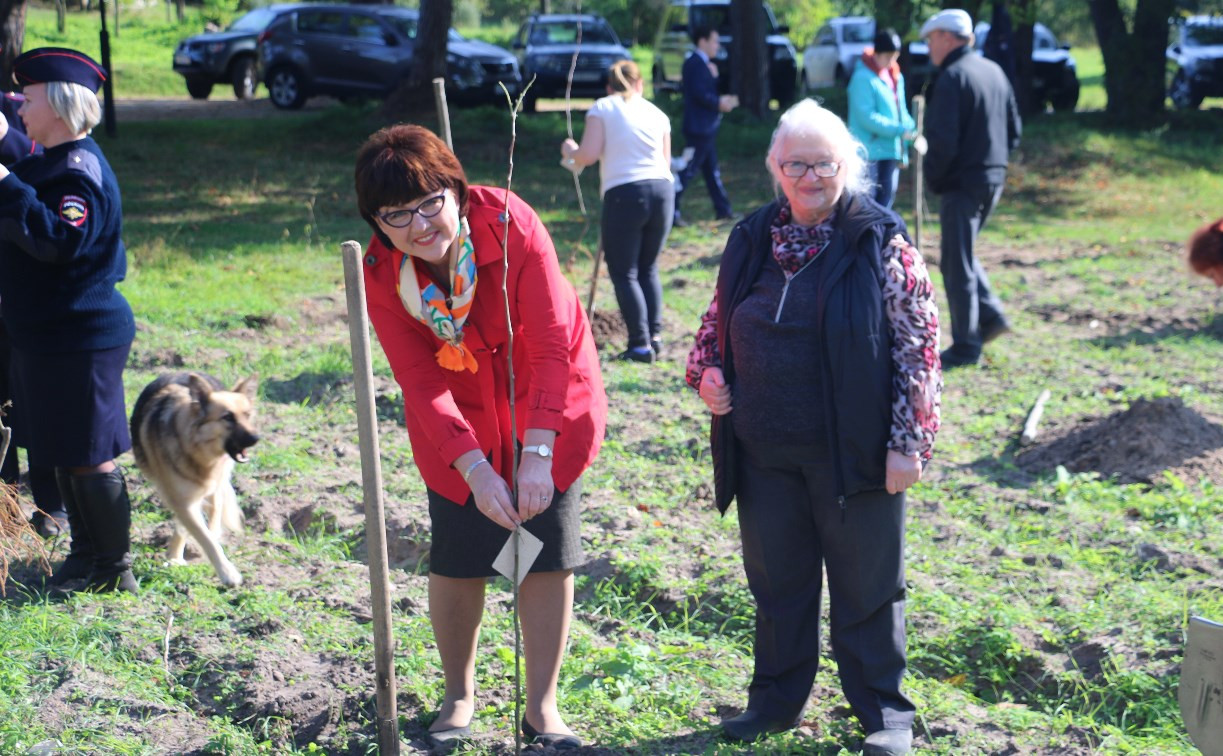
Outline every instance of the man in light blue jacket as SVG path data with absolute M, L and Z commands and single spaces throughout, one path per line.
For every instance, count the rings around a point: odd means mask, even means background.
M 907 109 L 904 79 L 897 63 L 900 47 L 899 35 L 893 29 L 883 29 L 876 34 L 873 48 L 866 49 L 855 67 L 848 89 L 849 111 L 848 125 L 851 132 L 866 148 L 871 180 L 875 185 L 873 197 L 881 205 L 891 209 L 897 187 L 900 166 L 908 163 L 905 140 L 913 136 L 915 124 Z

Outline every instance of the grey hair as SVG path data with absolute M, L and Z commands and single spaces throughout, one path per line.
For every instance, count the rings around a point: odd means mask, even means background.
M 865 148 L 849 131 L 843 120 L 833 112 L 824 108 L 809 97 L 791 106 L 781 117 L 772 137 L 766 159 L 766 166 L 773 178 L 775 192 L 780 191 L 781 174 L 778 159 L 782 143 L 788 138 L 808 138 L 817 136 L 827 141 L 841 163 L 846 176 L 845 191 L 852 195 L 866 194 L 871 186 L 867 166 Z
M 101 120 L 101 109 L 96 94 L 85 86 L 71 82 L 53 81 L 47 83 L 46 94 L 51 107 L 74 135 L 90 132 Z

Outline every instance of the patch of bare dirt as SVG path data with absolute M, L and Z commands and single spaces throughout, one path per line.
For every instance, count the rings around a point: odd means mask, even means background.
M 124 122 L 170 120 L 219 119 L 241 119 L 283 117 L 297 111 L 278 110 L 267 97 L 244 100 L 220 97 L 203 100 L 180 98 L 161 98 L 151 99 L 115 98 L 116 123 L 120 128 Z M 309 98 L 302 109 L 308 110 L 322 110 L 336 104 L 336 100 L 326 97 Z
M 1151 483 L 1167 470 L 1186 480 L 1194 481 L 1205 477 L 1217 482 L 1223 481 L 1223 427 L 1186 406 L 1178 397 L 1136 400 L 1128 409 L 1102 418 L 1089 418 L 1063 431 L 1055 437 L 1016 455 L 1015 461 L 1020 468 L 1033 473 L 1046 473 L 1061 465 L 1073 472 L 1096 472 L 1105 477 L 1131 483 Z

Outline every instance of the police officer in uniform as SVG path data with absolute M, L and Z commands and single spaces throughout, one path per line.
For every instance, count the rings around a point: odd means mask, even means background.
M 67 518 L 56 483 L 54 468 L 36 466 L 29 469 L 28 476 L 29 489 L 37 508 L 30 522 L 43 537 L 51 537 L 67 531 Z M 8 92 L 0 92 L 0 163 L 11 168 L 17 161 L 29 155 L 41 153 L 42 147 L 26 135 L 18 111 L 24 99 L 21 95 Z M 7 402 L 11 397 L 9 386 L 10 343 L 7 332 L 0 320 L 0 402 Z M 17 445 L 10 443 L 7 453 L 0 464 L 0 480 L 11 485 L 17 485 L 20 475 Z M 13 416 L 6 409 L 5 423 L 11 427 Z
M 14 79 L 26 98 L 18 112 L 29 136 L 43 146 L 44 153 L 24 158 L 10 169 L 0 165 L 0 300 L 12 345 L 11 377 L 16 443 L 28 450 L 32 464 L 54 466 L 72 530 L 70 553 L 48 582 L 63 589 L 77 588 L 79 580 L 90 591 L 137 590 L 130 550 L 130 504 L 123 474 L 113 460 L 131 446 L 121 377 L 135 332 L 133 313 L 115 285 L 126 276 L 126 257 L 121 235 L 121 203 L 117 181 L 99 146 L 87 135 L 101 119 L 96 92 L 107 75 L 100 65 L 79 51 L 48 47 L 27 51 L 13 62 Z

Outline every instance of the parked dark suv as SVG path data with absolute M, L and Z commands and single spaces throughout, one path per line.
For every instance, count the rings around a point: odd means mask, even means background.
M 725 93 L 731 82 L 730 57 L 733 53 L 733 33 L 730 14 L 730 0 L 673 0 L 663 17 L 656 40 L 653 65 L 654 92 L 679 91 L 681 87 L 681 72 L 683 61 L 694 47 L 691 35 L 695 29 L 705 26 L 717 29 L 722 49 L 715 62 L 719 69 L 719 85 Z M 770 5 L 766 1 L 763 5 L 769 62 L 770 95 L 785 106 L 794 100 L 798 78 L 798 57 L 794 47 L 785 35 L 789 30 L 787 26 L 778 25 Z
M 1032 87 L 1034 102 L 1042 111 L 1046 103 L 1055 111 L 1074 111 L 1080 94 L 1080 83 L 1078 79 L 1076 61 L 1069 52 L 1070 46 L 1059 42 L 1054 33 L 1041 23 L 1035 23 L 1033 30 L 1033 74 Z M 928 81 L 932 79 L 936 69 L 929 60 L 928 47 L 923 41 L 909 43 L 909 68 L 905 73 L 909 95 L 922 93 Z M 990 30 L 990 23 L 979 22 L 974 30 L 976 52 L 983 54 L 984 46 Z
M 599 97 L 605 95 L 609 67 L 617 61 L 632 58 L 609 24 L 598 15 L 550 14 L 532 14 L 520 28 L 512 46 L 521 58 L 521 68 L 524 85 L 534 80 L 527 91 L 523 106 L 526 111 L 535 111 L 536 101 L 542 97 L 564 97 L 569 83 L 570 68 L 574 67 L 570 94 L 579 97 Z M 572 60 L 576 50 L 579 54 L 575 68 Z
M 297 109 L 312 95 L 330 95 L 344 99 L 364 97 L 384 97 L 394 91 L 411 69 L 419 21 L 419 11 L 383 5 L 302 5 L 282 10 L 259 37 L 258 50 L 259 69 L 274 105 L 284 109 Z M 447 100 L 459 104 L 477 104 L 504 101 L 500 82 L 515 96 L 522 84 L 516 61 L 508 51 L 484 42 L 467 40 L 452 29 L 449 33 L 447 48 Z
M 1172 76 L 1168 90 L 1168 94 L 1175 107 L 1182 109 L 1197 109 L 1206 96 L 1223 96 L 1223 17 L 1192 16 L 1179 25 L 1176 42 L 1167 49 L 1166 54 Z
M 215 84 L 230 84 L 239 100 L 253 98 L 258 81 L 256 73 L 256 39 L 279 12 L 290 6 L 278 6 L 274 5 L 250 11 L 236 20 L 225 31 L 209 32 L 184 39 L 178 44 L 173 57 L 173 70 L 185 77 L 188 92 L 194 99 L 207 99 Z

